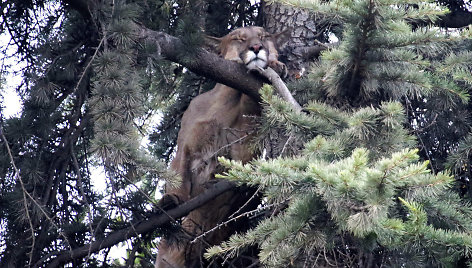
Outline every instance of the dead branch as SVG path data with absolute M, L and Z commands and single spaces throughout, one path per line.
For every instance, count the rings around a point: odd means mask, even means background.
M 292 105 L 293 110 L 297 112 L 301 112 L 302 111 L 302 107 L 300 105 L 294 98 L 285 84 L 280 77 L 272 68 L 269 67 L 265 69 L 260 68 L 258 69 L 254 69 L 256 70 L 262 75 L 268 79 L 283 99 Z
M 102 249 L 110 247 L 118 243 L 139 235 L 150 232 L 176 218 L 183 217 L 193 210 L 203 205 L 223 193 L 235 187 L 235 184 L 227 181 L 219 181 L 203 193 L 171 210 L 168 210 L 166 214 L 156 214 L 147 219 L 123 229 L 111 233 L 103 239 L 81 247 L 65 251 L 59 252 L 53 260 L 46 266 L 49 268 L 56 267 L 60 267 L 64 264 L 72 260 L 84 257 L 91 253 L 97 252 Z M 40 267 L 44 261 L 38 263 L 33 267 Z
M 302 46 L 293 48 L 292 52 L 294 55 L 298 55 L 300 58 L 308 61 L 318 57 L 321 53 L 322 51 L 333 48 L 339 45 L 336 41 L 336 43 L 327 43 L 329 44 L 322 43 L 317 40 L 314 41 L 316 45 L 312 46 Z
M 181 51 L 185 51 L 185 46 L 179 38 L 167 34 L 163 32 L 154 31 L 142 26 L 138 25 L 139 29 L 138 34 L 141 39 L 145 42 L 154 43 L 157 47 L 156 53 L 166 59 L 180 64 L 196 74 L 210 78 L 216 82 L 224 84 L 237 90 L 247 95 L 260 103 L 261 98 L 258 92 L 265 81 L 254 75 L 247 73 L 247 69 L 241 64 L 232 61 L 226 60 L 213 53 L 211 53 L 201 48 L 188 55 L 182 55 Z

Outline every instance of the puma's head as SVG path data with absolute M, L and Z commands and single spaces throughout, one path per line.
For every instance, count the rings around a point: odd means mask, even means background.
M 286 31 L 276 34 L 267 33 L 262 27 L 250 26 L 236 29 L 225 36 L 221 38 L 208 37 L 209 39 L 218 42 L 218 51 L 223 58 L 245 64 L 248 69 L 254 69 L 258 67 L 265 68 L 269 65 L 276 65 L 280 63 L 277 61 L 278 55 L 277 48 L 284 44 L 288 38 Z

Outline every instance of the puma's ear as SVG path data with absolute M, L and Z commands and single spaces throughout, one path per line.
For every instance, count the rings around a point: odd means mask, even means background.
M 281 32 L 273 34 L 272 33 L 272 37 L 278 49 L 282 49 L 286 43 L 287 43 L 291 36 L 290 33 L 291 33 L 291 29 L 286 29 Z
M 220 45 L 222 41 L 223 38 L 214 37 L 212 36 L 204 35 L 205 43 L 206 47 L 208 47 L 211 51 L 216 53 L 217 55 L 220 51 Z

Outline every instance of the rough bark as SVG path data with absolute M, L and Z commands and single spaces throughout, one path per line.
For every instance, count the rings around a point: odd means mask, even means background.
M 325 49 L 324 47 L 319 45 L 317 40 L 324 42 L 323 36 L 323 32 L 328 25 L 328 21 L 325 20 L 322 15 L 303 9 L 284 5 L 275 3 L 264 3 L 263 8 L 264 28 L 270 32 L 278 32 L 289 29 L 291 37 L 282 52 L 282 61 L 287 65 L 290 76 L 298 78 L 303 74 L 305 69 L 307 69 L 311 61 L 318 56 L 321 51 Z

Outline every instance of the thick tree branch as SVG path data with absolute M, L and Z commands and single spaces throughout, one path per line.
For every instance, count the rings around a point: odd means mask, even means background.
M 91 17 L 90 10 L 90 6 L 93 5 L 94 7 L 94 1 L 86 0 L 62 0 L 62 3 L 68 8 L 75 10 L 81 14 L 85 19 L 89 19 Z
M 188 55 L 182 55 L 182 51 L 185 51 L 185 46 L 180 39 L 164 33 L 151 30 L 141 25 L 139 34 L 143 41 L 155 43 L 158 47 L 158 53 L 166 59 L 181 64 L 194 73 L 207 77 L 217 82 L 231 87 L 249 96 L 258 102 L 261 100 L 258 91 L 261 88 L 264 81 L 259 77 L 248 73 L 247 69 L 242 65 L 238 63 L 226 60 L 218 56 L 203 49 L 198 49 L 194 54 Z
M 462 11 L 463 10 L 458 10 L 450 13 L 440 18 L 437 24 L 442 27 L 449 28 L 460 28 L 465 27 L 472 24 L 472 12 Z
M 293 110 L 297 112 L 301 112 L 302 111 L 302 107 L 300 105 L 294 98 L 285 84 L 280 77 L 272 68 L 269 67 L 265 69 L 260 68 L 256 70 L 270 81 L 281 97 L 291 105 Z
M 409 23 L 414 26 L 424 27 L 428 25 L 432 25 L 444 28 L 452 28 L 450 29 L 467 27 L 468 25 L 472 25 L 472 12 L 465 11 L 461 10 L 456 10 L 439 17 L 438 19 L 433 22 L 429 20 L 410 20 Z
M 156 44 L 157 48 L 156 53 L 168 60 L 178 63 L 195 73 L 209 78 L 219 83 L 221 83 L 233 88 L 249 96 L 257 102 L 262 101 L 258 92 L 264 82 L 270 82 L 263 78 L 249 73 L 247 69 L 241 64 L 223 59 L 215 54 L 202 49 L 190 48 L 196 50 L 194 53 L 183 54 L 182 51 L 186 51 L 184 43 L 178 38 L 162 32 L 152 30 L 142 25 L 138 24 L 138 34 L 142 41 Z M 62 0 L 62 1 L 83 14 L 87 14 L 87 7 L 94 3 L 86 0 L 71 1 L 70 0 Z M 309 56 L 317 55 L 327 47 L 317 46 L 312 48 L 306 48 L 303 52 Z
M 316 44 L 317 45 L 311 46 L 297 47 L 293 48 L 292 53 L 307 61 L 309 61 L 319 56 L 321 52 L 327 49 L 333 48 L 339 45 L 338 42 L 325 44 L 315 40 Z
M 295 110 L 300 111 L 301 108 L 290 93 L 283 82 L 275 71 L 267 67 L 267 72 L 261 69 L 259 73 L 263 75 L 258 77 L 252 73 L 248 73 L 248 70 L 241 64 L 223 59 L 215 54 L 208 52 L 203 49 L 199 49 L 193 56 L 192 61 L 178 52 L 184 50 L 184 44 L 177 38 L 162 32 L 153 31 L 144 27 L 140 27 L 140 37 L 146 41 L 156 43 L 158 47 L 158 53 L 165 58 L 171 61 L 181 64 L 193 72 L 204 76 L 231 87 L 249 96 L 259 103 L 261 100 L 259 90 L 264 82 L 270 82 L 275 86 L 283 98 L 294 106 Z M 328 48 L 327 46 L 317 46 L 316 49 L 307 49 L 308 53 L 317 53 Z M 268 80 L 264 81 L 263 76 Z
M 219 181 L 206 191 L 194 198 L 184 203 L 173 209 L 167 211 L 166 214 L 157 214 L 152 216 L 148 219 L 135 224 L 126 228 L 110 233 L 106 238 L 78 248 L 58 253 L 54 259 L 50 263 L 47 268 L 58 267 L 74 259 L 82 258 L 86 256 L 90 253 L 96 252 L 104 248 L 110 247 L 137 235 L 150 232 L 167 223 L 172 219 L 183 217 L 193 210 L 203 205 L 223 193 L 235 187 L 233 183 L 226 181 Z M 42 263 L 37 263 L 34 267 L 40 267 Z

